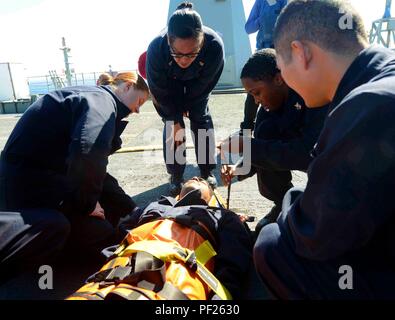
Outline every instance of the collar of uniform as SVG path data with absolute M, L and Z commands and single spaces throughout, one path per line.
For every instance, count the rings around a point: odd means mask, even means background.
M 301 107 L 301 109 L 303 109 L 305 105 L 303 100 L 293 89 L 289 88 L 289 93 L 287 99 L 280 109 L 272 112 L 280 115 L 284 113 L 284 112 L 288 112 L 290 110 L 297 109 L 296 106 L 298 103 Z
M 381 72 L 383 66 L 389 61 L 394 58 L 389 56 L 387 49 L 376 47 L 370 47 L 360 52 L 360 53 L 350 66 L 344 75 L 339 85 L 333 100 L 329 108 L 329 112 L 336 108 L 337 106 L 351 91 L 370 80 L 375 76 Z
M 103 90 L 104 89 L 111 94 L 114 99 L 116 103 L 117 113 L 116 117 L 118 121 L 120 121 L 128 116 L 131 112 L 129 108 L 123 103 L 119 100 L 119 99 L 115 94 L 112 89 L 111 86 L 102 86 Z
M 286 102 L 286 105 L 293 109 L 295 109 L 295 108 L 299 110 L 303 108 L 305 107 L 305 105 L 304 101 L 294 90 L 290 88 L 288 98 Z M 301 108 L 297 108 L 297 105 L 300 105 Z

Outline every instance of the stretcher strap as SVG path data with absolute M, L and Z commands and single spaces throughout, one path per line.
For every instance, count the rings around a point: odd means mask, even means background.
M 75 293 L 71 295 L 66 299 L 71 300 L 73 300 L 73 298 L 78 299 L 94 300 L 104 300 L 104 296 L 101 296 L 99 293 L 95 292 L 75 292 Z
M 152 300 L 152 297 L 145 292 L 140 288 L 136 288 L 126 284 L 121 284 L 108 294 L 105 300 Z M 166 300 L 190 300 L 188 296 L 184 294 L 181 290 L 177 288 L 170 283 L 166 282 L 161 290 L 157 294 L 161 299 Z M 143 288 L 149 290 L 151 289 Z
M 205 241 L 197 248 L 194 251 L 198 261 L 203 265 L 205 265 L 212 257 L 216 256 L 216 253 L 214 249 L 209 241 Z
M 170 283 L 168 282 L 166 282 L 163 287 L 162 289 L 158 294 L 160 297 L 166 300 L 190 300 L 188 296 L 186 295 L 179 289 Z
M 215 190 L 213 190 L 213 197 L 210 201 L 210 206 L 213 207 L 219 207 L 223 209 L 227 208 L 226 207 L 225 202 L 221 195 Z
M 206 262 L 217 254 L 207 240 L 194 251 L 189 250 L 178 246 L 174 244 L 166 243 L 161 241 L 153 240 L 148 241 L 144 240 L 129 245 L 121 254 L 121 256 L 129 256 L 137 252 L 144 251 L 165 262 L 178 261 L 182 261 L 195 272 L 222 300 L 232 300 L 231 296 L 228 291 L 209 270 L 205 267 L 203 262 Z
M 126 284 L 120 284 L 106 296 L 106 300 L 152 300 L 152 298 L 144 292 L 138 288 L 136 288 Z
M 165 280 L 165 275 L 166 269 L 164 261 L 157 258 L 146 252 L 137 252 L 128 258 L 129 263 L 122 265 L 118 265 L 112 268 L 99 271 L 87 279 L 87 283 L 93 282 L 100 283 L 99 288 L 110 286 L 108 285 L 124 283 L 140 287 L 143 287 L 148 290 L 156 291 L 163 287 Z M 118 257 L 117 259 L 126 258 L 124 257 Z

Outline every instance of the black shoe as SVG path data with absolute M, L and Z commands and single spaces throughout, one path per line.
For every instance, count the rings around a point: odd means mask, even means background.
M 172 176 L 170 177 L 169 192 L 172 197 L 175 197 L 179 195 L 181 191 L 182 187 L 183 179 L 182 177 Z
M 258 235 L 262 229 L 264 227 L 269 224 L 274 223 L 276 222 L 281 212 L 281 207 L 276 205 L 271 209 L 271 210 L 265 217 L 260 220 L 256 226 L 255 231 L 256 235 Z
M 209 174 L 202 174 L 201 177 L 202 178 L 207 181 L 210 186 L 212 189 L 216 189 L 218 185 L 217 180 L 214 174 L 210 172 Z

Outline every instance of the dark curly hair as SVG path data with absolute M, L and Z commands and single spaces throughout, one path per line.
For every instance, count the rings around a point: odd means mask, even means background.
M 276 57 L 276 53 L 274 49 L 262 49 L 253 54 L 249 59 L 243 68 L 240 79 L 246 78 L 250 78 L 256 81 L 268 80 L 272 80 L 280 71 L 277 67 Z

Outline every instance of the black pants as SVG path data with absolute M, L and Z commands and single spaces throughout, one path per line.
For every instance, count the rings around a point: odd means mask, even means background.
M 103 191 L 99 200 L 105 212 L 106 220 L 101 220 L 97 218 L 81 215 L 77 213 L 65 214 L 58 210 L 44 207 L 30 208 L 18 208 L 9 194 L 0 201 L 0 210 L 5 211 L 0 213 L 0 269 L 6 277 L 12 276 L 29 267 L 33 267 L 47 263 L 63 249 L 76 255 L 87 255 L 93 258 L 100 258 L 100 253 L 103 248 L 117 243 L 117 228 L 120 217 L 132 212 L 135 205 L 129 196 L 124 193 L 113 177 L 107 175 L 104 182 Z M 5 194 L 7 186 L 3 184 L 0 187 L 0 193 Z
M 17 212 L 0 212 L 0 268 L 2 277 L 11 277 L 30 268 L 45 264 L 50 264 L 53 260 L 65 247 L 79 255 L 87 255 L 93 257 L 98 258 L 101 250 L 105 247 L 114 243 L 115 239 L 115 230 L 109 222 L 90 217 L 74 217 L 70 219 L 66 218 L 63 213 L 55 210 L 44 208 L 36 208 L 34 209 L 24 209 Z
M 216 168 L 215 147 L 215 142 L 214 127 L 211 115 L 207 103 L 204 103 L 199 106 L 196 106 L 189 111 L 189 116 L 196 157 L 199 168 L 202 175 L 206 175 Z M 174 150 L 171 137 L 170 124 L 163 119 L 165 126 L 163 134 L 164 158 L 168 173 L 173 176 L 182 177 L 186 167 L 186 156 L 185 143 Z M 199 133 L 207 133 L 207 137 L 200 136 L 199 140 Z M 185 124 L 183 121 L 180 125 L 185 129 Z
M 24 270 L 37 265 L 50 263 L 49 259 L 61 250 L 65 245 L 70 233 L 70 224 L 66 217 L 61 213 L 57 211 L 49 209 L 25 209 L 18 212 L 0 212 L 0 282 L 15 275 Z
M 288 190 L 292 188 L 293 186 L 291 182 L 292 180 L 292 176 L 291 171 L 279 171 L 268 169 L 256 168 L 259 191 L 262 196 L 272 201 L 281 208 L 284 197 Z
M 255 121 L 259 105 L 255 103 L 255 101 L 254 97 L 250 94 L 248 94 L 245 102 L 244 115 L 244 119 L 240 126 L 242 130 L 245 129 L 254 130 L 255 125 Z

